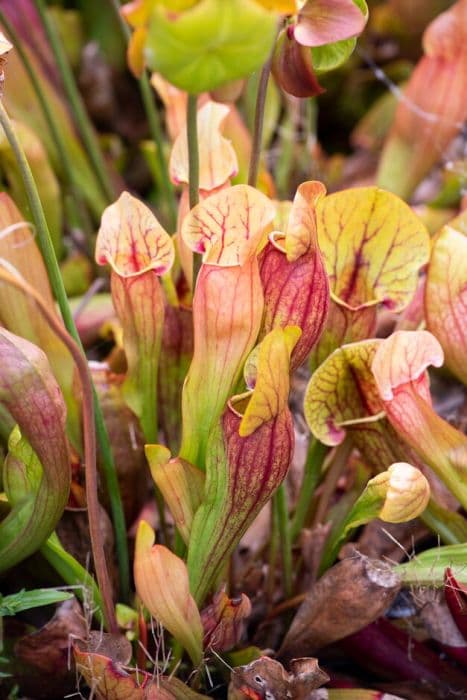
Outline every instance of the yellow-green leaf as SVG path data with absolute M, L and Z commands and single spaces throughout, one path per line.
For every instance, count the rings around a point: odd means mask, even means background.
M 365 187 L 346 190 L 332 194 L 320 201 L 317 206 L 318 228 L 318 239 L 330 280 L 331 292 L 337 302 L 351 309 L 383 303 L 393 310 L 399 311 L 408 304 L 416 290 L 419 269 L 429 260 L 429 236 L 424 226 L 406 203 L 392 194 L 374 187 Z
M 277 416 L 287 404 L 290 386 L 289 373 L 290 357 L 293 349 L 301 336 L 301 329 L 296 326 L 289 326 L 284 329 L 278 328 L 271 331 L 262 341 L 259 351 L 256 384 L 240 424 L 239 433 L 241 437 L 246 437 L 252 434 L 259 426 Z
M 306 390 L 304 406 L 305 418 L 313 434 L 323 443 L 332 446 L 342 443 L 346 433 L 345 426 L 376 419 L 381 413 L 383 408 L 371 370 L 372 361 L 378 347 L 382 341 L 378 338 L 345 345 L 334 351 L 329 357 L 313 374 Z
M 151 16 L 145 54 L 150 68 L 160 73 L 174 85 L 194 94 L 211 90 L 238 78 L 246 77 L 262 65 L 270 53 L 276 33 L 277 17 L 252 0 L 201 0 L 195 6 L 177 15 L 160 5 L 155 7 Z

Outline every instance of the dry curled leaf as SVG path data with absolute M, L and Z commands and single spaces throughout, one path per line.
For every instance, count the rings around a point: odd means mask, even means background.
M 201 611 L 201 617 L 204 633 L 204 647 L 214 649 L 220 652 L 227 651 L 240 642 L 244 629 L 244 623 L 251 613 L 251 603 L 248 597 L 243 594 L 238 598 L 234 599 L 228 597 L 223 589 L 215 594 L 211 603 Z
M 234 668 L 228 695 L 229 700 L 286 700 L 309 700 L 312 691 L 328 681 L 329 677 L 319 668 L 317 659 L 304 657 L 295 659 L 290 662 L 290 673 L 287 672 L 281 663 L 266 656 L 263 656 L 247 665 Z
M 320 669 L 317 658 L 310 658 L 305 657 L 293 659 L 289 664 L 290 670 L 290 675 L 291 697 L 295 700 L 309 700 L 311 693 L 322 685 L 330 680 L 328 675 Z
M 82 609 L 75 598 L 71 598 L 58 606 L 54 615 L 41 629 L 20 638 L 15 644 L 14 651 L 20 670 L 16 678 L 23 693 L 32 695 L 36 698 L 46 698 L 55 693 L 64 695 L 72 690 L 75 678 L 69 662 L 70 650 L 70 640 L 77 637 L 82 637 L 86 632 L 86 624 Z
M 280 658 L 290 658 L 297 653 L 311 653 L 360 629 L 382 615 L 394 599 L 400 587 L 400 579 L 388 566 L 362 556 L 357 556 L 342 561 L 327 571 L 310 590 L 296 614 L 279 652 Z
M 124 637 L 108 639 L 115 636 L 96 633 L 86 642 L 78 641 L 72 646 L 78 672 L 82 675 L 93 694 L 98 700 L 195 700 L 207 697 L 193 691 L 181 681 L 175 678 L 160 676 L 156 677 L 139 669 L 128 668 L 127 664 L 131 655 L 131 645 Z

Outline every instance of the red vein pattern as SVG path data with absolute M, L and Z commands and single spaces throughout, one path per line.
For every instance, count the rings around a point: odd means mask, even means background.
M 183 221 L 181 234 L 185 243 L 190 249 L 203 255 L 203 262 L 214 265 L 224 266 L 243 265 L 249 257 L 255 254 L 265 229 L 273 220 L 275 209 L 271 201 L 259 191 L 247 185 L 238 185 L 226 189 L 222 189 L 209 197 L 193 208 Z
M 298 325 L 303 332 L 292 354 L 291 371 L 300 366 L 305 360 L 320 337 L 326 320 L 329 304 L 329 286 L 323 263 L 318 250 L 313 248 L 292 262 L 288 262 L 286 256 L 269 242 L 259 257 L 259 267 L 265 300 L 264 315 L 260 339 L 274 328 L 279 327 L 284 328 L 288 325 Z
M 67 503 L 71 478 L 70 462 L 65 431 L 66 409 L 62 395 L 43 351 L 28 341 L 0 328 L 0 353 L 2 360 L 0 368 L 0 400 L 17 422 L 23 435 L 29 442 L 43 468 L 43 474 L 36 493 L 29 489 L 0 524 L 0 571 L 10 567 L 36 550 L 53 530 Z
M 197 512 L 194 519 L 188 555 L 188 565 L 191 591 L 198 603 L 202 601 L 220 574 L 229 556 L 251 523 L 285 478 L 293 454 L 294 436 L 291 413 L 287 407 L 273 419 L 263 424 L 253 433 L 245 438 L 239 436 L 239 427 L 241 418 L 229 409 L 225 411 L 218 427 L 213 431 L 208 450 L 209 459 L 204 503 Z
M 174 256 L 174 248 L 172 239 L 162 227 L 148 207 L 127 192 L 123 192 L 115 203 L 105 209 L 96 241 L 96 262 L 101 265 L 110 264 L 117 274 L 124 277 L 133 277 L 153 269 L 156 274 L 161 275 L 168 271 L 173 264 Z

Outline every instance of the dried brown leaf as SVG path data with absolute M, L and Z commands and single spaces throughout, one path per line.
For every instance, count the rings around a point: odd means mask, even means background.
M 223 589 L 215 594 L 211 603 L 201 611 L 201 618 L 204 634 L 204 647 L 215 649 L 220 652 L 228 650 L 237 645 L 243 634 L 245 621 L 250 616 L 252 608 L 249 598 L 243 594 L 238 598 L 229 598 Z
M 376 561 L 363 556 L 357 556 L 342 561 L 327 571 L 312 588 L 298 610 L 279 652 L 280 658 L 290 658 L 298 653 L 310 653 L 361 629 L 384 613 L 394 599 L 400 587 L 400 581 L 390 568 Z
M 70 637 L 82 637 L 86 632 L 86 627 L 80 604 L 72 598 L 60 604 L 51 620 L 38 631 L 20 638 L 15 645 L 15 654 L 17 659 L 37 668 L 44 674 L 66 675 L 68 671 L 68 663 L 70 643 Z
M 263 656 L 247 665 L 234 668 L 228 695 L 228 700 L 277 700 L 281 699 L 300 700 L 310 700 L 312 691 L 328 681 L 329 677 L 319 668 L 317 659 L 311 658 L 300 658 L 292 660 L 290 664 L 291 672 L 287 672 L 281 663 L 266 656 Z

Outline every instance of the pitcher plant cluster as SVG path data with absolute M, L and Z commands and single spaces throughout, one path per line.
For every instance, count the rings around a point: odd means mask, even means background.
M 259 163 L 259 179 L 245 176 L 255 148 L 231 96 L 222 102 L 222 94 L 241 89 L 243 79 L 268 61 L 280 89 L 298 98 L 320 94 L 319 76 L 348 58 L 369 14 L 364 0 L 228 0 L 134 0 L 120 10 L 131 31 L 127 60 L 135 76 L 148 76 L 165 109 L 169 184 L 178 194 L 176 219 L 160 216 L 129 190 L 109 199 L 101 189 L 88 187 L 79 155 L 74 176 L 89 210 L 100 217 L 93 253 L 101 276 L 108 277 L 113 310 L 106 324 L 113 344 L 104 364 L 87 363 L 70 320 L 64 326 L 55 304 L 57 288 L 45 250 L 53 251 L 36 220 L 27 224 L 21 182 L 0 197 L 0 421 L 9 446 L 3 464 L 0 531 L 0 572 L 5 572 L 39 550 L 67 584 L 84 583 L 97 621 L 114 634 L 129 619 L 134 641 L 145 646 L 151 617 L 169 633 L 173 659 L 180 661 L 185 653 L 199 672 L 207 660 L 238 645 L 252 606 L 247 596 L 234 597 L 229 587 L 239 543 L 260 514 L 267 513 L 278 550 L 267 562 L 268 577 L 279 576 L 283 599 L 291 598 L 299 581 L 300 563 L 296 548 L 302 528 L 329 523 L 320 554 L 319 574 L 326 576 L 355 529 L 376 518 L 396 524 L 420 517 L 446 545 L 464 544 L 467 531 L 467 437 L 435 411 L 430 388 L 430 368 L 438 368 L 467 383 L 467 217 L 461 213 L 432 236 L 412 207 L 387 187 L 396 160 L 404 157 L 404 142 L 417 149 L 406 171 L 408 189 L 430 168 L 426 130 L 422 140 L 414 113 L 409 121 L 402 102 L 383 156 L 380 184 L 327 193 L 324 183 L 309 179 L 298 186 L 292 200 L 278 200 L 265 160 Z M 134 551 L 134 594 L 115 610 L 99 523 L 99 500 L 116 515 L 101 450 L 96 448 L 95 417 L 102 416 L 114 454 L 128 528 L 138 515 Z M 159 677 L 158 693 L 153 695 L 150 663 L 143 657 L 139 672 L 121 673 L 108 656 L 80 643 L 73 648 L 79 670 L 103 697 L 165 697 L 203 697 L 168 673 Z M 88 508 L 96 580 L 64 550 L 55 531 L 66 507 Z M 466 2 L 460 0 L 427 31 L 426 54 L 407 87 L 415 94 L 437 51 L 446 50 L 442 37 L 462 29 L 455 17 L 466 13 Z M 317 687 L 328 678 L 305 658 L 289 672 L 279 671 L 289 697 L 305 697 L 298 688 L 304 676 Z M 295 495 L 286 486 L 298 436 L 306 423 L 309 438 L 306 459 L 299 466 L 301 487 Z M 350 467 L 356 476 L 351 499 L 340 506 L 330 498 L 340 477 Z M 244 676 L 231 682 L 230 698 L 263 697 Z M 39 193 L 51 233 L 53 220 L 42 180 Z M 465 62 L 465 41 L 449 51 L 452 63 Z M 130 464 L 144 444 L 146 466 L 131 472 Z M 154 506 L 141 512 L 150 473 Z M 16 78 L 7 66 L 5 105 Z M 15 48 L 4 40 L 4 56 L 13 56 Z

